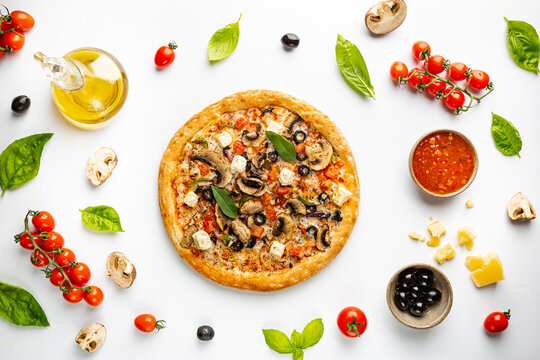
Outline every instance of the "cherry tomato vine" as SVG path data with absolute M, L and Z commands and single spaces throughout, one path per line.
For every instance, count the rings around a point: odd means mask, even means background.
M 10 53 L 18 51 L 23 48 L 25 41 L 25 37 L 24 32 L 33 28 L 35 23 L 33 17 L 26 12 L 18 10 L 10 12 L 8 8 L 3 5 L 0 5 L 0 59 L 6 53 Z

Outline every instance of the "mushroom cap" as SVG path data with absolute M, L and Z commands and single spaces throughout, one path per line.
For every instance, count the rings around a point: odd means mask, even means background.
M 192 238 L 193 234 L 200 230 L 200 226 L 189 226 L 183 234 L 182 239 L 180 243 L 181 246 L 185 248 L 189 248 L 193 242 Z
M 331 244 L 331 240 L 329 234 L 329 228 L 327 224 L 324 224 L 324 225 L 320 227 L 317 233 L 316 245 L 319 251 L 325 251 Z
M 240 211 L 241 214 L 245 214 L 252 215 L 261 212 L 263 212 L 265 208 L 263 204 L 258 200 L 248 200 L 241 206 Z
M 286 202 L 286 206 L 290 207 L 291 210 L 293 214 L 304 215 L 306 215 L 307 210 L 305 205 L 298 199 L 290 199 Z
M 106 263 L 106 271 L 107 275 L 111 277 L 115 283 L 122 288 L 129 288 L 133 283 L 136 277 L 136 270 L 134 266 L 130 260 L 121 252 L 112 252 L 108 257 Z
M 222 211 L 218 205 L 217 207 L 216 205 L 215 210 L 216 221 L 219 227 L 222 231 L 226 229 L 228 220 L 228 218 Z
M 330 162 L 333 151 L 332 145 L 325 139 L 320 139 L 312 146 L 306 147 L 306 153 L 308 157 L 308 163 L 311 169 L 318 171 L 323 169 L 327 167 Z
M 106 147 L 99 148 L 88 160 L 86 167 L 86 175 L 93 185 L 99 185 L 105 182 L 112 174 L 112 172 L 116 166 L 118 161 L 117 156 L 114 150 L 110 148 Z
M 106 338 L 107 333 L 105 328 L 103 324 L 99 323 L 91 323 L 82 328 L 78 333 L 75 340 L 78 345 L 79 349 L 85 350 L 92 353 L 98 349 L 102 346 Z
M 288 214 L 284 213 L 278 213 L 274 222 L 272 229 L 272 235 L 276 238 L 281 242 L 285 242 L 290 239 L 294 230 L 296 226 L 295 222 L 292 217 Z
M 265 152 L 258 152 L 253 158 L 252 160 L 252 164 L 259 170 L 263 169 L 270 170 L 271 168 L 271 164 L 269 160 L 267 158 L 267 153 Z
M 205 163 L 214 168 L 216 172 L 216 176 L 213 180 L 215 186 L 222 187 L 226 186 L 232 179 L 232 175 L 230 172 L 230 164 L 228 160 L 222 155 L 214 151 L 206 149 L 202 149 L 200 150 L 194 151 L 190 158 L 191 161 L 197 160 L 201 161 Z
M 527 221 L 536 218 L 536 214 L 534 209 L 531 203 L 525 195 L 519 192 L 510 199 L 507 209 L 508 215 L 512 221 Z
M 370 8 L 366 14 L 365 21 L 368 30 L 374 34 L 386 34 L 398 28 L 404 21 L 407 15 L 407 6 L 404 0 L 393 0 L 389 1 L 384 1 L 377 4 Z
M 264 182 L 260 179 L 248 177 L 242 176 L 244 177 L 239 178 L 237 182 L 239 189 L 244 193 L 248 195 L 255 196 L 260 196 L 266 191 Z
M 250 240 L 251 233 L 250 229 L 239 219 L 237 218 L 232 222 L 231 227 L 232 231 L 237 235 L 238 239 L 244 243 L 245 243 Z
M 286 135 L 289 139 L 293 134 L 293 131 L 295 126 L 300 123 L 304 121 L 303 120 L 298 114 L 294 113 L 291 112 L 284 121 L 284 125 L 286 129 Z
M 265 127 L 263 123 L 257 123 L 256 126 L 257 130 L 255 132 L 247 133 L 246 131 L 246 133 L 242 135 L 242 141 L 244 145 L 249 146 L 259 146 L 265 140 L 266 136 L 265 131 Z

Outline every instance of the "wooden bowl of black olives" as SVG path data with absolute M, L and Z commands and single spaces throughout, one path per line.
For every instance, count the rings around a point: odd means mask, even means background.
M 417 329 L 426 329 L 434 327 L 443 321 L 449 313 L 452 306 L 453 298 L 452 288 L 450 283 L 446 276 L 438 269 L 428 264 L 413 264 L 402 268 L 393 275 L 387 287 L 387 301 L 389 309 L 395 318 L 404 325 Z

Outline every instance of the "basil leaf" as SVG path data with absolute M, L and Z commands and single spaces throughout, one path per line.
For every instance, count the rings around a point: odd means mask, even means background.
M 296 152 L 293 144 L 286 139 L 282 136 L 274 132 L 270 131 L 266 131 L 266 135 L 281 158 L 289 162 L 296 163 L 297 161 L 296 156 Z
M 221 210 L 227 217 L 232 218 L 236 218 L 237 216 L 238 209 L 236 205 L 232 199 L 227 191 L 218 187 L 211 185 L 211 187 L 214 197 L 216 200 L 218 205 Z
M 266 344 L 273 350 L 281 354 L 292 353 L 295 349 L 288 337 L 282 332 L 278 330 L 270 329 L 262 329 L 265 339 Z
M 111 207 L 104 205 L 100 205 L 102 206 L 88 207 L 84 210 L 80 210 L 82 214 L 82 219 L 83 225 L 93 230 L 98 231 L 123 232 L 123 230 L 121 227 L 120 218 L 116 210 Z
M 211 61 L 218 61 L 223 59 L 227 57 L 234 51 L 237 46 L 239 38 L 240 33 L 239 24 L 242 14 L 241 13 L 237 23 L 232 23 L 216 31 L 211 38 L 208 44 L 208 59 Z
M 209 146 L 207 140 L 206 140 L 202 138 L 198 138 L 191 141 L 194 143 L 202 143 L 204 148 L 207 149 L 208 149 Z
M 44 133 L 29 136 L 15 141 L 8 146 L 0 155 L 0 185 L 3 189 L 1 196 L 9 189 L 15 189 L 25 184 L 34 178 L 39 173 L 40 161 L 44 146 L 53 135 L 52 133 Z
M 13 324 L 23 326 L 29 326 L 46 327 L 50 326 L 46 315 L 41 307 L 31 293 L 19 287 L 0 282 L 0 316 Z
M 293 352 L 292 359 L 295 360 L 303 360 L 303 356 L 304 354 L 302 349 L 300 348 L 295 348 Z
M 301 336 L 300 347 L 304 349 L 313 346 L 319 342 L 323 335 L 324 330 L 324 326 L 322 322 L 322 319 L 318 318 L 313 320 L 305 326 Z
M 372 98 L 375 99 L 374 89 L 371 83 L 369 73 L 363 57 L 357 47 L 352 43 L 343 38 L 339 33 L 337 39 L 335 48 L 337 65 L 345 81 L 356 91 Z
M 519 153 L 522 148 L 522 141 L 520 135 L 518 131 L 511 122 L 507 120 L 496 114 L 492 113 L 492 126 L 491 128 L 492 136 L 495 142 L 496 147 L 505 155 L 509 156 L 516 155 L 520 157 Z
M 297 195 L 298 199 L 305 205 L 310 206 L 316 206 L 316 204 L 312 202 L 307 200 L 301 196 L 299 195 Z
M 296 347 L 300 346 L 301 334 L 295 329 L 294 329 L 290 337 L 292 345 Z
M 513 59 L 517 65 L 524 69 L 535 73 L 539 72 L 540 50 L 540 42 L 538 34 L 533 26 L 525 22 L 509 20 L 506 17 L 504 18 L 507 23 L 507 42 L 508 48 Z

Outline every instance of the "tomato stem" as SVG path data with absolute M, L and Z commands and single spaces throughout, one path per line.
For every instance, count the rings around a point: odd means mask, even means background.
M 155 325 L 155 329 L 159 330 L 158 331 L 158 332 L 162 329 L 166 328 L 166 321 L 164 320 L 159 320 L 157 321 L 156 321 Z
M 510 320 L 511 315 L 510 313 L 510 309 L 507 310 L 509 311 L 503 312 L 503 313 L 508 320 Z
M 353 331 L 356 333 L 357 337 L 361 337 L 360 336 L 358 329 L 359 326 L 363 326 L 365 324 L 363 323 L 357 323 L 356 321 L 356 317 L 354 317 L 352 322 L 348 322 L 347 324 L 348 330 L 349 332 Z

